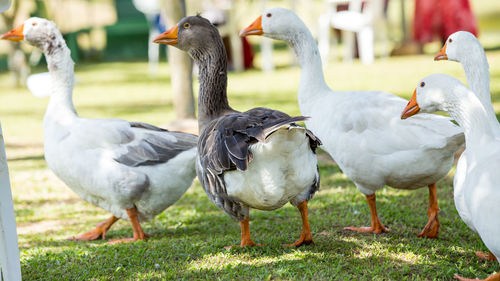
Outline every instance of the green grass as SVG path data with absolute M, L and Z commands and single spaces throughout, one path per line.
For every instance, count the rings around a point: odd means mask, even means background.
M 224 246 L 239 242 L 239 225 L 210 203 L 197 180 L 179 201 L 143 227 L 153 237 L 146 242 L 107 246 L 106 241 L 80 242 L 69 241 L 65 238 L 88 230 L 109 216 L 107 212 L 84 202 L 49 171 L 43 157 L 42 121 L 47 99 L 35 99 L 26 89 L 2 88 L 0 109 L 7 150 L 18 228 L 23 278 L 27 280 L 125 280 L 198 279 L 289 280 L 293 279 L 354 280 L 450 280 L 455 272 L 470 277 L 484 278 L 498 270 L 498 264 L 479 261 L 473 251 L 487 251 L 480 238 L 466 227 L 454 208 L 452 189 L 453 171 L 437 184 L 440 207 L 441 231 L 438 239 L 420 239 L 415 236 L 427 222 L 427 189 L 404 191 L 386 188 L 377 193 L 379 216 L 390 232 L 381 235 L 361 234 L 342 230 L 344 226 L 369 225 L 369 210 L 364 197 L 328 158 L 321 151 L 321 189 L 310 202 L 309 217 L 316 244 L 296 249 L 284 248 L 280 244 L 293 242 L 299 237 L 301 226 L 298 211 L 289 205 L 273 212 L 251 211 L 251 231 L 254 241 L 265 245 L 256 248 L 226 250 Z M 76 65 L 77 81 L 74 97 L 75 105 L 82 117 L 121 118 L 160 125 L 173 120 L 169 68 L 163 64 L 158 78 L 147 78 L 147 64 L 142 62 Z M 324 70 L 330 87 L 339 90 L 385 90 L 409 98 L 420 78 L 435 72 L 448 73 L 465 81 L 461 65 L 451 62 L 433 62 L 431 54 L 378 60 L 372 65 L 332 63 Z M 296 97 L 300 74 L 298 67 L 288 67 L 289 53 L 282 51 L 276 54 L 277 71 L 271 74 L 256 70 L 228 75 L 230 104 L 241 111 L 256 106 L 268 106 L 293 114 L 299 114 Z M 487 52 L 490 64 L 492 96 L 496 109 L 500 112 L 500 50 Z M 131 226 L 121 220 L 108 233 L 107 240 L 131 236 Z M 0 85 L 7 85 L 8 75 L 0 72 Z

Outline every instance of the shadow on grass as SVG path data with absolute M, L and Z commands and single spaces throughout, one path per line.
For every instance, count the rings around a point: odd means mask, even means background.
M 6 159 L 10 162 L 23 161 L 34 161 L 32 160 L 38 161 L 45 160 L 44 154 L 39 154 L 41 155 L 35 155 L 19 157 L 14 157 Z
M 290 204 L 271 212 L 252 210 L 251 215 L 251 232 L 253 240 L 265 246 L 261 247 L 225 250 L 224 246 L 239 243 L 240 233 L 239 224 L 231 219 L 211 203 L 197 181 L 178 202 L 159 215 L 150 223 L 141 224 L 146 232 L 153 237 L 147 241 L 128 244 L 106 245 L 109 240 L 133 236 L 130 223 L 123 221 L 114 226 L 107 234 L 107 239 L 88 242 L 69 241 L 64 238 L 89 230 L 103 220 L 103 212 L 77 199 L 60 200 L 48 199 L 15 201 L 17 206 L 29 207 L 30 211 L 17 211 L 16 215 L 24 226 L 44 222 L 43 212 L 49 207 L 60 212 L 56 218 L 62 227 L 50 228 L 51 224 L 35 233 L 22 234 L 21 241 L 23 279 L 28 280 L 56 279 L 61 280 L 98 280 L 231 279 L 400 280 L 449 280 L 455 272 L 470 277 L 485 277 L 497 270 L 498 265 L 484 263 L 475 258 L 473 250 L 486 250 L 479 238 L 462 223 L 454 208 L 450 177 L 438 182 L 438 195 L 440 206 L 441 233 L 438 239 L 423 239 L 415 237 L 427 221 L 427 188 L 414 191 L 404 191 L 387 188 L 377 192 L 377 205 L 381 222 L 391 230 L 383 235 L 364 234 L 343 230 L 344 226 L 364 226 L 370 224 L 370 213 L 365 198 L 341 172 L 339 168 L 330 162 L 320 162 L 322 180 L 320 192 L 309 202 L 309 217 L 315 245 L 298 248 L 285 248 L 280 245 L 294 242 L 300 235 L 301 222 L 298 210 Z
M 336 186 L 338 168 L 330 168 L 331 176 L 325 175 L 321 191 L 310 203 L 309 217 L 315 241 L 314 245 L 298 248 L 283 248 L 281 244 L 294 242 L 300 234 L 301 226 L 299 212 L 289 205 L 272 212 L 251 211 L 251 231 L 254 241 L 266 245 L 261 247 L 225 250 L 224 246 L 239 243 L 239 224 L 232 220 L 210 203 L 198 184 L 176 204 L 161 214 L 151 223 L 142 225 L 152 238 L 147 241 L 129 244 L 105 245 L 108 240 L 131 236 L 131 226 L 126 223 L 113 228 L 107 235 L 107 240 L 80 242 L 50 239 L 51 231 L 44 236 L 25 236 L 31 246 L 21 248 L 31 253 L 22 259 L 23 277 L 28 280 L 54 279 L 67 280 L 82 280 L 97 279 L 101 280 L 226 279 L 273 279 L 402 280 L 406 278 L 413 280 L 448 280 L 457 272 L 469 276 L 485 277 L 496 269 L 496 265 L 483 263 L 474 258 L 473 249 L 481 249 L 481 242 L 461 222 L 453 208 L 452 197 L 446 189 L 448 183 L 440 185 L 438 190 L 441 206 L 442 231 L 439 239 L 422 239 L 415 236 L 426 221 L 427 191 L 405 192 L 384 189 L 377 198 L 381 220 L 390 228 L 390 232 L 382 235 L 363 234 L 342 230 L 345 225 L 369 225 L 369 210 L 363 196 L 351 185 L 347 188 Z M 77 218 L 79 214 L 68 214 Z
M 455 265 L 447 260 L 473 260 L 473 253 L 462 254 L 451 247 L 438 248 L 429 240 L 417 241 L 422 251 L 415 250 L 404 245 L 415 239 L 399 238 L 389 239 L 388 235 L 356 239 L 356 235 L 337 233 L 330 236 L 316 235 L 316 244 L 298 249 L 284 248 L 277 244 L 270 244 L 266 246 L 226 251 L 220 244 L 225 240 L 222 231 L 214 236 L 210 233 L 188 232 L 184 235 L 178 233 L 175 237 L 131 244 L 107 245 L 103 243 L 50 242 L 48 246 L 59 246 L 62 251 L 39 253 L 23 260 L 23 277 L 32 280 L 43 279 L 49 276 L 56 276 L 60 280 L 87 280 L 91 279 L 108 280 L 143 280 L 184 279 L 188 280 L 201 279 L 253 279 L 350 280 L 402 280 L 406 278 L 413 280 L 448 280 L 463 267 L 471 264 Z M 495 267 L 479 264 L 482 272 L 493 272 Z M 437 265 L 453 269 L 443 272 L 436 268 Z M 416 263 L 411 259 L 414 255 L 421 256 Z M 392 251 L 398 251 L 403 254 L 392 254 Z

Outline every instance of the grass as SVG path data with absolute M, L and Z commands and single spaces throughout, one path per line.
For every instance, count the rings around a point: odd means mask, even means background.
M 315 244 L 297 249 L 283 248 L 281 244 L 293 242 L 300 235 L 300 219 L 296 208 L 288 205 L 274 212 L 251 211 L 251 230 L 255 241 L 266 245 L 258 248 L 225 250 L 224 246 L 239 242 L 239 225 L 210 203 L 197 180 L 180 200 L 143 227 L 153 237 L 146 242 L 120 245 L 108 245 L 102 240 L 84 243 L 68 241 L 64 238 L 86 231 L 110 215 L 106 212 L 81 200 L 47 169 L 43 156 L 41 122 L 47 99 L 35 99 L 24 89 L 10 89 L 3 91 L 0 109 L 7 148 L 18 227 L 23 277 L 27 280 L 58 279 L 63 280 L 249 279 L 426 280 L 448 280 L 456 273 L 471 277 L 485 277 L 498 270 L 498 265 L 485 263 L 475 258 L 473 251 L 486 250 L 478 236 L 467 228 L 456 213 L 452 196 L 452 174 L 439 182 L 438 195 L 440 200 L 442 229 L 438 239 L 420 239 L 415 236 L 426 223 L 427 192 L 425 188 L 412 192 L 386 188 L 376 194 L 381 221 L 390 229 L 390 233 L 379 235 L 360 234 L 344 231 L 343 226 L 369 225 L 369 211 L 364 197 L 323 152 L 321 159 L 321 190 L 310 203 L 310 218 Z M 169 91 L 169 68 L 163 64 L 158 78 L 148 78 L 146 62 L 108 63 L 77 66 L 77 84 L 74 97 L 76 106 L 82 116 L 91 117 L 121 118 L 160 124 L 172 120 L 172 106 Z M 384 89 L 408 98 L 421 77 L 434 72 L 445 72 L 464 79 L 460 65 L 450 62 L 433 62 L 430 55 L 379 60 L 373 66 L 332 64 L 324 71 L 334 89 Z M 243 73 L 231 73 L 229 79 L 230 104 L 241 111 L 257 105 L 265 105 L 297 115 L 296 92 L 300 72 L 298 67 L 285 67 L 279 63 L 289 57 L 285 51 L 277 56 L 278 70 L 271 75 L 254 70 Z M 493 100 L 498 109 L 500 98 L 500 63 L 500 51 L 493 51 L 488 53 L 491 68 Z M 128 222 L 118 222 L 108 234 L 108 240 L 132 235 Z M 0 83 L 6 84 L 7 74 L 0 74 Z
M 427 222 L 427 189 L 405 191 L 386 188 L 376 193 L 380 219 L 391 230 L 383 235 L 360 234 L 343 230 L 344 226 L 369 225 L 369 210 L 364 197 L 324 152 L 320 152 L 321 189 L 310 202 L 309 216 L 315 244 L 299 248 L 283 248 L 281 244 L 294 242 L 300 234 L 300 218 L 297 210 L 289 205 L 273 212 L 251 211 L 251 231 L 254 241 L 266 245 L 262 247 L 226 250 L 224 246 L 239 242 L 239 225 L 210 203 L 197 180 L 180 200 L 149 223 L 143 224 L 145 231 L 153 237 L 146 242 L 108 246 L 105 240 L 86 242 L 69 241 L 65 238 L 88 230 L 108 217 L 108 213 L 83 201 L 48 170 L 43 155 L 42 121 L 47 99 L 35 99 L 26 89 L 2 88 L 0 112 L 7 149 L 21 252 L 22 273 L 25 280 L 127 280 L 199 279 L 220 280 L 234 279 L 255 280 L 450 280 L 455 272 L 468 277 L 484 278 L 498 270 L 498 264 L 482 262 L 475 257 L 474 251 L 487 251 L 477 235 L 466 227 L 454 208 L 452 185 L 453 171 L 437 184 L 440 207 L 441 232 L 438 239 L 420 239 L 415 236 Z M 74 102 L 81 117 L 120 118 L 161 125 L 173 120 L 169 67 L 162 65 L 158 78 L 147 77 L 147 64 L 143 62 L 79 64 L 76 68 L 78 84 L 75 89 Z M 452 62 L 433 62 L 431 54 L 426 55 L 381 59 L 371 66 L 333 62 L 325 69 L 326 78 L 331 87 L 338 90 L 384 90 L 409 98 L 420 78 L 435 72 L 444 72 L 466 81 L 460 65 Z M 296 97 L 300 74 L 298 67 L 288 67 L 290 54 L 284 50 L 276 53 L 277 70 L 272 75 L 255 70 L 229 74 L 229 97 L 231 105 L 240 111 L 263 105 L 299 115 Z M 500 49 L 494 48 L 487 52 L 490 65 L 492 97 L 496 110 L 500 113 Z M 107 235 L 107 240 L 132 236 L 130 224 L 120 220 Z M 7 85 L 8 75 L 0 72 L 0 85 Z

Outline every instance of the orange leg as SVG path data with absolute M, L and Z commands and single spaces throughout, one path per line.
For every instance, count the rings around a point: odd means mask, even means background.
M 377 195 L 373 194 L 371 195 L 367 195 L 366 197 L 370 208 L 371 216 L 371 227 L 346 227 L 343 229 L 361 232 L 369 232 L 377 234 L 389 231 L 380 223 L 377 213 L 376 206 L 376 196 Z
M 111 216 L 111 218 L 110 218 L 105 221 L 98 224 L 95 229 L 89 231 L 78 235 L 67 238 L 69 240 L 73 240 L 88 241 L 95 240 L 100 238 L 105 239 L 106 234 L 107 232 L 110 228 L 119 218 L 115 217 L 116 216 Z
M 436 184 L 434 183 L 428 186 L 429 190 L 429 205 L 427 213 L 428 213 L 428 221 L 423 230 L 416 236 L 420 237 L 435 238 L 439 234 L 440 224 L 438 216 L 439 210 L 436 191 Z
M 139 240 L 144 240 L 149 237 L 142 229 L 139 222 L 137 214 L 137 210 L 135 206 L 134 208 L 128 209 L 126 210 L 131 222 L 133 230 L 133 238 L 125 238 L 112 241 L 108 242 L 108 244 L 110 244 L 132 242 Z
M 488 261 L 497 261 L 497 258 L 490 252 L 492 251 L 488 251 L 488 254 L 482 252 L 476 251 L 475 253 L 478 258 Z
M 251 240 L 249 228 L 249 217 L 245 217 L 241 222 L 240 220 L 241 234 L 241 240 L 240 247 L 253 246 L 257 245 Z
M 298 247 L 302 245 L 308 245 L 314 243 L 312 238 L 312 234 L 310 232 L 308 217 L 308 212 L 307 201 L 300 202 L 297 206 L 300 212 L 302 220 L 302 232 L 300 237 L 295 243 L 291 244 L 287 244 L 284 246 L 293 246 Z
M 489 277 L 483 280 L 484 281 L 500 281 L 500 273 L 498 273 L 496 274 L 490 275 Z M 455 273 L 454 278 L 463 281 L 477 281 L 480 279 L 470 279 L 462 277 Z
M 259 244 L 257 244 L 252 241 L 250 236 L 249 225 L 249 217 L 245 217 L 244 219 L 240 221 L 241 233 L 241 241 L 240 245 L 232 245 L 224 247 L 228 250 L 233 247 L 238 247 L 257 246 L 262 246 Z

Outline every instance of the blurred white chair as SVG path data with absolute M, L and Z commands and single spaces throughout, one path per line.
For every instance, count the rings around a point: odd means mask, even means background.
M 159 0 L 132 0 L 133 3 L 136 9 L 143 13 L 145 15 L 149 25 L 148 53 L 148 69 L 150 77 L 156 77 L 159 70 L 159 58 L 160 44 L 153 43 L 154 38 L 156 38 L 160 33 L 155 23 L 155 17 L 161 14 L 161 8 Z
M 386 20 L 384 14 L 384 0 L 326 0 L 327 7 L 327 11 L 321 15 L 318 21 L 319 25 L 319 30 L 318 43 L 321 55 L 324 65 L 328 63 L 330 48 L 330 41 L 331 27 L 338 29 L 342 31 L 342 41 L 344 48 L 344 61 L 351 62 L 354 56 L 355 39 L 354 35 L 355 33 L 358 41 L 358 50 L 360 58 L 363 64 L 371 64 L 374 59 L 374 33 L 386 43 L 387 41 L 387 33 Z M 345 11 L 337 11 L 338 4 L 348 4 L 349 8 Z M 388 52 L 386 47 L 384 52 Z M 335 45 L 337 41 L 335 38 Z
M 273 62 L 273 58 L 272 54 L 273 50 L 273 39 L 263 36 L 262 35 L 261 42 L 261 47 L 260 45 L 262 55 L 261 60 L 261 66 L 263 71 L 270 72 L 274 71 L 275 67 Z M 297 7 L 300 1 L 304 5 L 310 7 L 310 0 L 288 0 L 291 10 L 297 13 Z M 297 58 L 292 48 L 288 47 L 290 53 L 290 57 L 293 65 L 295 65 L 298 63 Z M 261 0 L 261 11 L 265 11 L 268 6 L 268 0 Z M 311 7 L 310 11 L 313 11 L 313 8 Z

